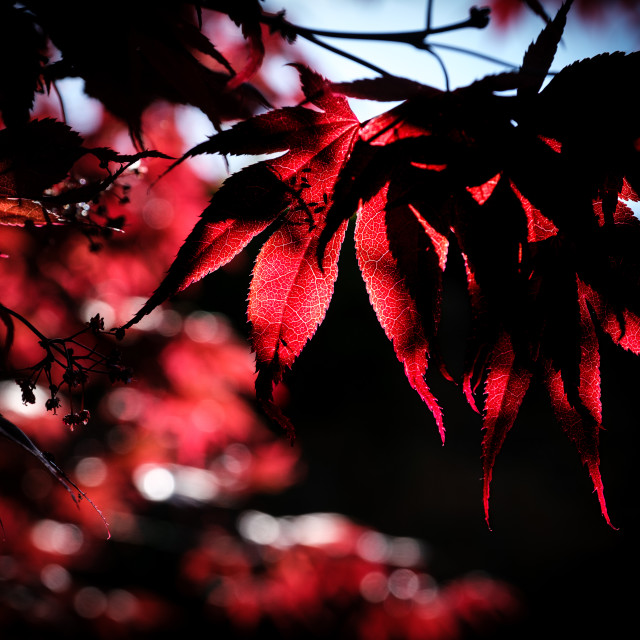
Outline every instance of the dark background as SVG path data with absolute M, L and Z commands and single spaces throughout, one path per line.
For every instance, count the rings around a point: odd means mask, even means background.
M 638 516 L 638 476 L 636 468 L 638 386 L 640 367 L 634 356 L 614 346 L 608 337 L 601 336 L 604 427 L 601 436 L 601 468 L 610 517 L 618 531 L 605 524 L 591 480 L 574 447 L 554 420 L 545 390 L 533 384 L 496 463 L 491 490 L 491 531 L 486 525 L 482 506 L 481 418 L 468 407 L 460 388 L 431 370 L 428 381 L 445 411 L 446 444 L 442 446 L 433 417 L 410 386 L 370 305 L 348 231 L 340 262 L 340 272 L 333 300 L 325 320 L 285 380 L 291 394 L 286 411 L 294 423 L 308 472 L 301 482 L 282 494 L 256 498 L 251 506 L 279 516 L 325 510 L 342 513 L 385 533 L 422 539 L 431 551 L 430 571 L 439 582 L 477 569 L 514 584 L 525 602 L 523 616 L 491 637 L 536 638 L 549 635 L 589 638 L 625 636 L 635 624 Z M 441 345 L 452 374 L 460 371 L 468 318 L 464 293 L 460 288 L 459 265 L 451 261 L 447 274 Z M 239 330 L 246 330 L 243 313 L 248 277 L 221 274 L 211 291 L 219 311 L 221 304 Z

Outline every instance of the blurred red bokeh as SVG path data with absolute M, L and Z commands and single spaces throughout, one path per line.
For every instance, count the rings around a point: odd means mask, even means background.
M 491 19 L 500 28 L 507 28 L 517 21 L 533 11 L 552 17 L 562 4 L 561 0 L 557 0 L 540 2 L 536 1 L 530 2 L 526 0 L 490 0 L 486 3 L 491 9 Z M 640 3 L 636 0 L 574 0 L 572 11 L 585 21 L 594 23 L 620 14 L 637 23 L 640 19 Z

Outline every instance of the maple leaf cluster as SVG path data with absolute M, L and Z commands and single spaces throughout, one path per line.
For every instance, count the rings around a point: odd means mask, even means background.
M 163 301 L 231 261 L 255 236 L 267 237 L 254 267 L 248 306 L 251 345 L 256 355 L 256 393 L 263 410 L 293 437 L 294 427 L 273 398 L 273 392 L 324 318 L 336 281 L 340 247 L 354 215 L 357 258 L 373 307 L 413 387 L 431 411 L 444 443 L 444 415 L 425 378 L 430 360 L 450 378 L 437 346 L 445 270 L 450 262 L 463 263 L 473 323 L 462 387 L 470 406 L 484 415 L 483 463 L 486 519 L 494 463 L 534 375 L 546 384 L 556 416 L 589 470 L 605 517 L 609 523 L 599 469 L 598 438 L 601 425 L 599 343 L 604 333 L 623 348 L 639 353 L 637 311 L 632 297 L 638 278 L 635 250 L 638 222 L 625 202 L 638 201 L 638 126 L 631 106 L 608 101 L 618 85 L 637 73 L 638 54 L 612 53 L 572 64 L 544 86 L 572 2 L 565 3 L 527 52 L 519 71 L 490 76 L 455 91 L 444 91 L 392 76 L 335 85 L 301 63 L 294 64 L 300 75 L 303 100 L 296 106 L 266 110 L 270 103 L 249 80 L 260 86 L 267 41 L 291 42 L 298 31 L 280 15 L 265 14 L 257 1 L 154 4 L 146 1 L 127 8 L 128 21 L 118 11 L 107 12 L 87 44 L 75 37 L 87 16 L 85 3 L 71 2 L 63 13 L 37 0 L 2 7 L 4 32 L 19 35 L 20 73 L 10 74 L 0 96 L 0 111 L 6 127 L 1 132 L 0 222 L 6 226 L 79 226 L 97 250 L 96 234 L 107 236 L 124 223 L 119 207 L 131 198 L 118 184 L 143 161 L 182 156 L 153 188 L 167 182 L 183 160 L 202 154 L 277 156 L 251 165 L 228 178 L 202 214 L 159 287 L 132 319 L 119 319 L 118 338 Z M 122 155 L 100 142 L 91 147 L 66 125 L 47 117 L 29 121 L 33 98 L 61 78 L 82 77 L 87 92 L 127 126 L 137 151 Z M 145 150 L 143 119 L 159 99 L 197 107 L 219 133 L 185 153 L 180 149 Z M 235 24 L 243 35 L 242 55 L 222 53 L 204 31 L 214 32 L 221 16 Z M 405 99 L 398 107 L 360 124 L 347 98 Z M 58 408 L 57 385 L 45 360 L 19 381 L 27 403 L 42 370 L 50 378 L 50 409 Z M 85 384 L 85 372 L 69 346 L 72 338 L 55 340 L 68 362 L 63 378 L 70 387 Z M 12 345 L 15 319 L 26 320 L 5 304 L 2 315 L 7 334 L 5 352 Z M 82 345 L 91 370 L 111 360 Z M 67 414 L 70 425 L 87 422 L 85 408 Z M 13 424 L 3 430 L 9 439 L 22 440 Z M 223 131 L 223 122 L 240 119 L 239 123 Z M 60 58 L 50 62 L 52 46 Z M 118 369 L 125 383 L 128 369 Z
M 520 597 L 510 585 L 485 575 L 464 574 L 445 583 L 431 566 L 425 542 L 412 538 L 387 535 L 337 514 L 307 513 L 278 518 L 250 507 L 267 496 L 280 494 L 304 477 L 301 451 L 271 431 L 253 404 L 254 360 L 245 341 L 238 337 L 225 317 L 186 305 L 157 313 L 119 340 L 103 328 L 124 323 L 156 280 L 156 274 L 198 215 L 207 187 L 186 163 L 157 182 L 167 163 L 160 158 L 144 158 L 136 173 L 126 174 L 128 203 L 108 190 L 103 201 L 110 216 L 127 216 L 126 231 L 93 252 L 84 235 L 64 225 L 26 229 L 12 224 L 0 226 L 0 237 L 12 254 L 0 262 L 4 304 L 19 308 L 32 325 L 65 336 L 89 316 L 87 331 L 74 340 L 84 340 L 90 354 L 117 344 L 122 360 L 133 368 L 132 380 L 111 380 L 91 368 L 82 386 L 86 405 L 91 407 L 90 421 L 70 432 L 41 403 L 50 391 L 44 376 L 18 386 L 10 379 L 0 383 L 0 432 L 35 456 L 45 469 L 29 464 L 15 447 L 0 447 L 2 546 L 0 557 L 0 625 L 4 637 L 93 638 L 154 638 L 201 632 L 203 626 L 230 638 L 256 637 L 305 638 L 312 627 L 316 637 L 396 637 L 399 630 L 418 638 L 463 638 L 470 629 L 482 634 L 519 617 Z M 143 125 L 152 123 L 163 133 L 155 138 L 173 155 L 183 144 L 176 126 L 176 109 L 163 104 L 144 116 Z M 41 351 L 28 327 L 16 321 L 6 367 L 37 361 Z M 109 522 L 110 540 L 106 545 L 104 522 L 90 509 L 80 509 L 56 488 L 47 470 L 75 495 L 83 486 Z M 127 130 L 106 113 L 87 144 L 108 144 Z M 62 407 L 77 401 L 80 388 L 61 385 L 58 395 Z M 66 370 L 54 361 L 49 375 L 55 380 Z M 132 218 L 130 209 L 143 213 Z
M 598 329 L 625 349 L 640 353 L 638 308 L 634 301 L 639 275 L 636 254 L 638 222 L 625 202 L 639 200 L 639 127 L 631 104 L 612 103 L 607 97 L 638 70 L 639 54 L 606 54 L 571 64 L 542 88 L 563 31 L 571 2 L 565 4 L 527 51 L 519 71 L 490 76 L 451 93 L 394 79 L 407 98 L 400 106 L 361 124 L 348 106 L 347 95 L 375 98 L 389 90 L 386 78 L 333 85 L 306 66 L 298 65 L 305 102 L 252 117 L 192 148 L 181 160 L 203 154 L 281 154 L 248 167 L 228 178 L 189 235 L 160 286 L 127 326 L 131 326 L 166 299 L 232 260 L 257 234 L 270 230 L 256 261 L 249 293 L 248 317 L 257 366 L 256 393 L 266 413 L 293 435 L 293 426 L 272 398 L 272 391 L 324 318 L 337 275 L 339 251 L 350 218 L 355 215 L 356 254 L 372 304 L 410 383 L 431 410 L 444 442 L 445 428 L 441 408 L 424 380 L 429 358 L 435 359 L 446 376 L 446 366 L 436 352 L 444 271 L 452 254 L 464 263 L 473 324 L 462 388 L 472 408 L 483 413 L 484 504 L 488 521 L 489 488 L 495 460 L 535 374 L 545 383 L 558 421 L 577 449 L 592 478 L 605 519 L 609 522 L 599 469 L 598 438 L 602 423 Z M 477 402 L 478 389 L 484 389 L 484 404 Z

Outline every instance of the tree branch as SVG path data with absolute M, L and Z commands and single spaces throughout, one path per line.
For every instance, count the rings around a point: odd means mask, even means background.
M 379 67 L 363 59 L 319 39 L 323 37 L 358 40 L 394 42 L 408 44 L 418 49 L 425 50 L 435 57 L 442 68 L 444 74 L 446 87 L 449 91 L 449 80 L 447 71 L 443 61 L 432 49 L 431 44 L 426 42 L 427 36 L 469 28 L 483 29 L 489 24 L 490 9 L 474 7 L 470 9 L 469 18 L 463 21 L 441 27 L 431 28 L 432 1 L 428 0 L 426 28 L 421 30 L 400 32 L 346 32 L 329 30 L 313 29 L 291 23 L 284 18 L 284 11 L 276 14 L 263 13 L 261 20 L 264 24 L 268 25 L 271 31 L 280 33 L 288 41 L 293 42 L 298 35 L 313 43 L 341 56 L 368 68 L 383 76 L 392 75 Z M 492 59 L 487 56 L 470 51 L 449 47 L 462 52 L 485 59 Z M 491 60 L 506 66 L 515 66 L 495 59 Z M 447 45 L 437 45 L 432 45 L 447 48 Z
M 489 8 L 471 7 L 469 19 L 446 26 L 434 28 L 428 27 L 422 30 L 401 32 L 348 32 L 328 30 L 313 29 L 293 24 L 287 21 L 281 13 L 275 14 L 264 13 L 261 20 L 274 31 L 278 31 L 289 37 L 292 33 L 307 39 L 311 37 L 326 37 L 359 40 L 396 42 L 414 45 L 424 42 L 425 38 L 431 35 L 449 32 L 467 28 L 485 28 L 489 23 Z

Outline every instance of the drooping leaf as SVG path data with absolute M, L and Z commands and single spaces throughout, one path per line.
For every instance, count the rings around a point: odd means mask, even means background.
M 21 429 L 0 414 L 0 434 L 10 441 L 19 445 L 37 459 L 47 471 L 66 488 L 73 500 L 77 503 L 83 498 L 87 500 L 102 519 L 109 533 L 109 527 L 105 518 L 101 512 L 78 486 L 72 481 L 68 477 L 55 463 L 50 455 L 43 453 Z
M 0 86 L 0 113 L 6 126 L 11 126 L 25 124 L 29 118 L 29 112 L 33 105 L 35 92 L 42 88 L 42 71 L 46 58 L 44 54 L 46 47 L 45 37 L 38 29 L 34 19 L 24 7 L 18 7 L 13 3 L 0 3 L 0 59 L 12 62 L 4 65 L 3 80 Z
M 600 462 L 598 449 L 599 431 L 602 427 L 602 407 L 600 393 L 600 366 L 599 347 L 594 324 L 587 303 L 589 290 L 580 282 L 578 287 L 579 297 L 581 346 L 580 364 L 579 399 L 578 403 L 572 401 L 560 374 L 554 370 L 552 366 L 547 367 L 545 382 L 551 398 L 553 407 L 559 422 L 567 435 L 577 448 L 582 461 L 587 467 L 600 503 L 602 513 L 608 524 L 612 527 L 607 510 L 599 467 Z
M 129 155 L 121 155 L 109 148 L 88 148 L 83 145 L 83 138 L 66 124 L 47 118 L 40 120 L 33 120 L 25 124 L 18 124 L 0 131 L 0 224 L 44 226 L 50 224 L 64 224 L 64 215 L 54 209 L 74 204 L 96 201 L 132 164 L 145 158 L 170 158 L 163 153 L 151 150 Z M 107 174 L 104 178 L 80 184 L 67 180 L 74 164 L 85 155 L 93 155 Z M 110 170 L 110 163 L 119 163 L 120 167 L 114 171 Z
M 490 356 L 488 366 L 489 371 L 485 386 L 486 395 L 483 426 L 485 433 L 482 444 L 483 458 L 483 497 L 486 521 L 489 525 L 489 504 L 490 486 L 495 461 L 507 434 L 513 425 L 531 380 L 531 372 L 518 363 L 509 336 L 503 332 L 495 345 Z
M 331 83 L 332 90 L 343 95 L 354 98 L 388 102 L 408 99 L 420 95 L 438 95 L 442 91 L 406 78 L 395 76 L 380 77 L 360 79 L 349 82 Z
M 581 283 L 588 303 L 602 329 L 608 334 L 615 344 L 635 354 L 640 356 L 640 317 L 626 309 L 621 314 L 617 314 L 614 308 L 606 303 L 602 295 L 598 293 L 585 284 Z
M 82 138 L 67 125 L 50 119 L 32 121 L 24 125 L 12 127 L 0 131 L 0 196 L 12 198 L 38 198 L 46 189 L 63 180 L 75 162 L 88 151 L 82 147 Z
M 520 201 L 527 218 L 527 241 L 530 243 L 539 242 L 555 235 L 558 233 L 557 227 L 549 220 L 543 216 L 541 212 L 537 209 L 520 193 L 515 184 L 511 183 L 511 188 Z
M 165 278 L 147 302 L 125 327 L 129 327 L 136 323 L 162 302 L 232 260 L 254 237 L 272 223 L 285 209 L 286 194 L 282 184 L 269 169 L 261 165 L 253 165 L 230 177 L 216 194 L 180 250 Z
M 477 188 L 475 198 L 461 197 L 458 201 L 458 220 L 455 226 L 456 236 L 478 287 L 482 293 L 483 301 L 493 319 L 497 318 L 514 335 L 519 331 L 520 317 L 527 295 L 525 266 L 527 229 L 527 221 L 518 201 L 507 180 L 498 176 L 494 184 L 495 178 Z
M 346 230 L 346 222 L 332 239 L 326 251 L 321 271 L 317 261 L 317 245 L 320 225 L 310 232 L 308 213 L 301 209 L 287 212 L 285 224 L 275 231 L 263 247 L 256 261 L 249 294 L 248 317 L 251 326 L 250 339 L 256 354 L 258 376 L 255 383 L 259 400 L 268 407 L 272 405 L 271 400 L 273 384 L 279 382 L 285 369 L 290 368 L 306 343 L 313 335 L 324 317 L 333 293 L 340 247 Z M 320 193 L 321 188 L 309 189 L 309 196 Z M 286 420 L 283 425 L 290 433 L 294 433 Z M 275 409 L 269 408 L 268 412 L 273 416 L 279 416 Z
M 445 433 L 441 408 L 424 380 L 431 348 L 424 330 L 422 318 L 410 293 L 406 277 L 398 267 L 398 263 L 391 253 L 388 232 L 388 226 L 385 220 L 386 215 L 397 219 L 401 215 L 414 223 L 406 229 L 407 234 L 420 233 L 425 240 L 427 235 L 424 229 L 420 229 L 420 214 L 408 203 L 389 202 L 389 185 L 386 185 L 376 196 L 364 204 L 358 216 L 355 234 L 358 261 L 372 305 L 383 328 L 394 346 L 398 359 L 403 363 L 406 376 L 434 416 L 443 444 Z M 423 250 L 426 258 L 428 248 L 423 244 Z M 435 251 L 430 247 L 432 256 Z
M 625 100 L 611 101 L 611 97 L 632 78 L 637 76 L 640 70 L 640 51 L 629 54 L 615 52 L 576 62 L 559 72 L 542 91 L 528 119 L 537 128 L 540 135 L 557 140 L 562 146 L 562 152 L 570 162 L 572 183 L 581 187 L 594 200 L 600 199 L 599 194 L 611 193 L 612 188 L 620 193 L 624 177 L 635 193 L 640 192 L 640 153 L 636 142 L 640 136 L 640 126 L 634 106 Z M 580 108 L 588 102 L 589 110 Z M 612 203 L 615 210 L 616 198 Z
M 22 198 L 8 198 L 0 197 L 0 224 L 5 225 L 16 225 L 23 226 L 30 223 L 36 226 L 42 226 L 58 222 L 57 216 L 47 211 L 41 203 L 36 201 Z
M 545 22 L 550 23 L 551 19 L 547 12 L 545 10 L 541 3 L 537 0 L 523 0 L 524 4 L 526 4 L 535 14 L 540 16 Z
M 214 0 L 209 6 L 228 15 L 242 29 L 242 33 L 249 46 L 249 55 L 246 65 L 228 83 L 228 89 L 235 89 L 250 79 L 262 63 L 265 53 L 261 30 L 261 22 L 262 10 L 258 0 Z

